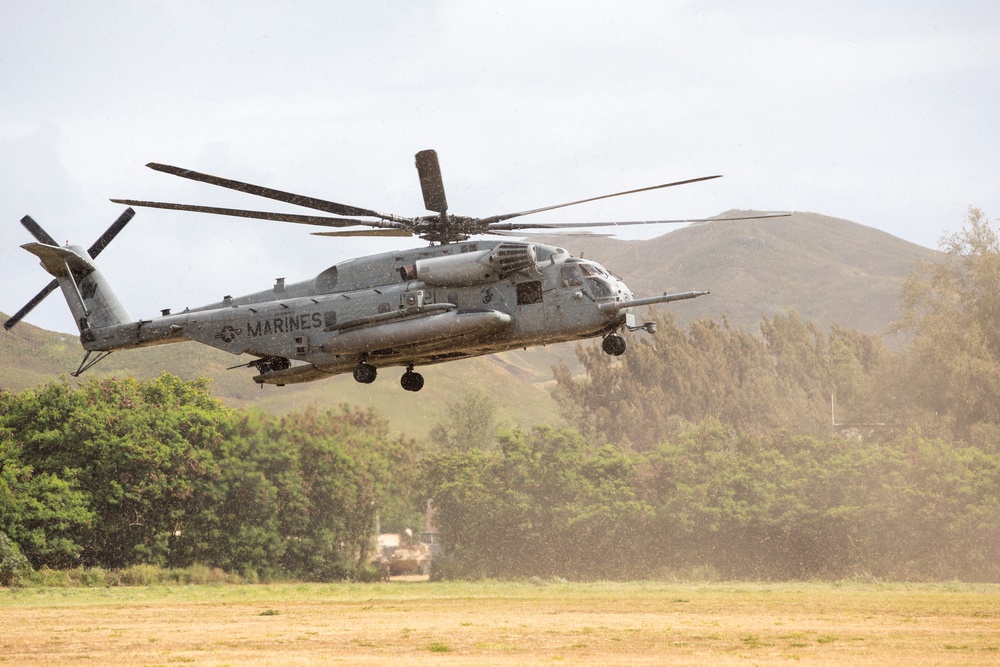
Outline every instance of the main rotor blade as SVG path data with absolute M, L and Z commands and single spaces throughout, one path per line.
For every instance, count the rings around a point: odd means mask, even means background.
M 174 166 L 157 163 L 150 163 L 145 166 L 155 170 L 189 179 L 296 205 L 337 215 L 354 216 L 366 216 L 406 223 L 406 218 L 362 208 L 296 194 L 203 173 Z
M 428 210 L 440 213 L 445 213 L 448 207 L 437 154 L 435 150 L 422 150 L 415 155 L 416 167 L 418 171 L 425 207 Z
M 721 218 L 697 218 L 666 220 L 632 221 L 584 222 L 576 222 L 560 223 L 556 222 L 540 223 L 492 223 L 489 227 L 489 233 L 499 230 L 552 229 L 606 227 L 641 225 L 678 224 L 720 222 L 762 219 L 782 217 L 787 217 L 792 214 L 786 212 Z
M 91 258 L 96 258 L 117 235 L 134 216 L 136 212 L 131 208 L 127 208 L 118 218 L 91 246 L 87 251 Z
M 278 213 L 182 204 L 118 199 L 112 199 L 113 202 L 133 206 L 215 214 L 247 218 L 333 227 L 343 227 L 361 225 L 381 227 L 383 226 L 395 228 L 399 223 L 318 216 Z
M 20 221 L 23 226 L 40 242 L 47 245 L 58 246 L 59 244 L 35 221 L 29 216 L 29 215 L 25 215 Z
M 369 229 L 367 230 L 341 231 L 331 232 L 312 232 L 310 235 L 330 237 L 351 237 L 355 236 L 364 237 L 410 237 L 414 235 L 409 231 L 404 229 Z
M 53 291 L 58 287 L 58 280 L 52 279 L 48 285 L 44 288 L 23 307 L 15 314 L 6 321 L 3 326 L 5 330 L 9 330 L 24 318 L 32 310 Z
M 648 191 L 709 180 L 720 178 L 722 175 L 713 175 L 657 185 L 621 192 L 584 199 L 566 203 L 523 211 L 499 215 L 481 219 L 481 223 L 489 225 L 517 217 L 556 209 L 625 195 Z

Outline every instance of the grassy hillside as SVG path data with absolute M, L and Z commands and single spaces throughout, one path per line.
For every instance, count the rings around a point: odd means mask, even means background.
M 786 218 L 696 225 L 683 228 L 648 241 L 624 241 L 573 237 L 555 240 L 570 251 L 597 260 L 622 277 L 637 296 L 650 295 L 665 291 L 710 290 L 712 295 L 667 306 L 683 324 L 701 317 L 720 319 L 724 314 L 734 323 L 756 333 L 760 317 L 794 309 L 805 319 L 815 320 L 824 330 L 834 323 L 868 333 L 881 334 L 900 316 L 897 299 L 902 283 L 917 261 L 936 261 L 942 254 L 863 225 L 811 213 L 796 213 Z
M 756 333 L 760 318 L 791 309 L 827 328 L 833 323 L 870 333 L 882 333 L 899 316 L 897 298 L 902 282 L 918 260 L 936 260 L 941 254 L 862 225 L 815 214 L 797 213 L 789 218 L 692 226 L 646 241 L 624 241 L 602 238 L 571 237 L 552 239 L 556 244 L 600 262 L 621 276 L 638 296 L 693 289 L 712 290 L 709 296 L 665 306 L 683 323 L 702 317 L 717 319 L 727 316 L 733 323 Z M 147 379 L 167 370 L 186 379 L 202 376 L 212 377 L 213 390 L 227 405 L 253 406 L 275 413 L 344 403 L 375 407 L 390 420 L 393 431 L 422 437 L 435 424 L 447 419 L 447 404 L 474 390 L 496 397 L 500 421 L 507 424 L 559 423 L 556 407 L 549 394 L 552 366 L 561 360 L 574 364 L 574 344 L 563 344 L 422 368 L 427 384 L 419 394 L 402 391 L 397 383 L 403 369 L 385 369 L 373 385 L 358 385 L 349 375 L 302 385 L 260 387 L 251 381 L 252 369 L 225 370 L 246 360 L 193 342 L 115 353 L 84 376 L 133 376 Z M 75 336 L 44 331 L 23 322 L 11 331 L 0 331 L 0 387 L 17 391 L 76 370 L 83 353 Z
M 251 380 L 256 371 L 247 368 L 227 369 L 250 360 L 250 356 L 238 357 L 194 342 L 116 352 L 83 375 L 79 380 L 107 376 L 149 378 L 168 371 L 185 379 L 211 377 L 213 393 L 230 406 L 252 406 L 277 414 L 306 409 L 310 405 L 333 407 L 344 404 L 376 407 L 388 419 L 393 432 L 422 438 L 437 423 L 447 420 L 447 405 L 470 392 L 483 392 L 495 397 L 500 424 L 529 426 L 538 423 L 559 423 L 555 404 L 548 393 L 552 363 L 548 355 L 529 357 L 517 352 L 421 368 L 427 383 L 419 394 L 402 391 L 398 383 L 402 368 L 383 369 L 373 385 L 360 385 L 349 374 L 311 383 L 281 387 L 258 385 Z M 10 331 L 0 331 L 0 388 L 19 392 L 75 371 L 84 353 L 75 335 L 48 332 L 23 322 Z M 572 346 L 562 346 L 567 357 L 572 357 Z M 68 376 L 73 384 L 80 381 Z

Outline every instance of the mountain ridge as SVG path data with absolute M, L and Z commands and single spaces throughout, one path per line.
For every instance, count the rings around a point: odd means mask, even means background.
M 666 306 L 682 326 L 698 318 L 726 319 L 755 334 L 761 318 L 794 310 L 804 319 L 815 321 L 825 332 L 832 324 L 884 336 L 891 323 L 901 318 L 897 296 L 907 276 L 918 262 L 940 261 L 943 254 L 859 224 L 814 213 L 796 213 L 786 218 L 706 223 L 681 228 L 648 240 L 632 241 L 593 236 L 549 237 L 549 242 L 600 262 L 623 279 L 638 297 L 668 292 L 707 288 L 711 295 Z M 202 375 L 212 379 L 212 390 L 225 404 L 281 414 L 310 406 L 335 407 L 341 403 L 375 407 L 387 418 L 393 433 L 424 437 L 435 424 L 447 420 L 447 407 L 471 391 L 493 396 L 501 424 L 526 427 L 536 423 L 561 423 L 555 401 L 551 398 L 552 366 L 562 362 L 575 368 L 575 346 L 567 343 L 436 365 L 423 370 L 428 383 L 418 395 L 402 391 L 397 384 L 403 369 L 384 369 L 374 385 L 358 385 L 349 374 L 298 386 L 259 388 L 251 379 L 253 372 L 247 369 L 226 370 L 250 359 L 191 343 L 116 352 L 81 378 L 114 376 L 148 378 L 166 371 L 188 380 Z M 0 388 L 18 392 L 75 371 L 84 353 L 74 335 L 46 331 L 24 322 L 0 335 Z

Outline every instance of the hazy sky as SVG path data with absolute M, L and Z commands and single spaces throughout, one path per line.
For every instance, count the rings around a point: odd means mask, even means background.
M 970 205 L 1000 219 L 1000 4 L 994 1 L 836 2 L 615 2 L 296 2 L 166 1 L 50 2 L 5 2 L 0 28 L 0 310 L 13 314 L 50 279 L 18 245 L 33 240 L 17 221 L 29 213 L 57 239 L 88 246 L 123 209 L 107 200 L 118 197 L 282 210 L 293 208 L 150 171 L 142 165 L 153 160 L 407 216 L 424 214 L 412 156 L 420 149 L 437 148 L 453 214 L 492 215 L 700 175 L 725 174 L 724 179 L 539 215 L 539 221 L 702 217 L 737 208 L 813 211 L 873 226 L 927 247 L 961 226 Z M 270 286 L 276 277 L 305 280 L 340 259 L 407 244 L 407 240 L 335 240 L 312 237 L 304 227 L 145 209 L 98 261 L 134 317 L 147 317 Z M 52 330 L 75 331 L 64 301 L 55 293 L 26 320 Z

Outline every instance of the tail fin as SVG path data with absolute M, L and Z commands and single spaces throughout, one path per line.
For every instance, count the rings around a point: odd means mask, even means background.
M 62 250 L 49 234 L 28 215 L 20 221 L 40 243 L 22 246 L 42 258 L 43 267 L 56 277 L 19 311 L 2 325 L 7 330 L 11 329 L 50 293 L 61 286 L 81 330 L 81 337 L 86 338 L 83 327 L 98 326 L 98 321 L 111 321 L 125 317 L 124 321 L 132 320 L 100 273 L 89 260 L 97 257 L 100 253 L 123 228 L 135 214 L 133 208 L 127 208 L 84 254 L 79 247 L 66 248 L 74 260 L 59 254 Z M 100 297 L 99 301 L 88 305 L 86 295 L 91 294 L 90 299 L 97 299 L 98 292 L 111 298 Z M 85 281 L 88 276 L 94 276 L 89 283 Z M 96 319 L 90 313 L 93 306 Z M 86 282 L 86 292 L 82 286 Z
M 21 247 L 41 258 L 42 267 L 54 276 L 65 297 L 80 330 L 82 340 L 93 339 L 92 328 L 101 328 L 131 322 L 132 318 L 97 267 L 90 260 L 85 250 L 78 246 L 59 247 L 40 243 L 30 243 Z

